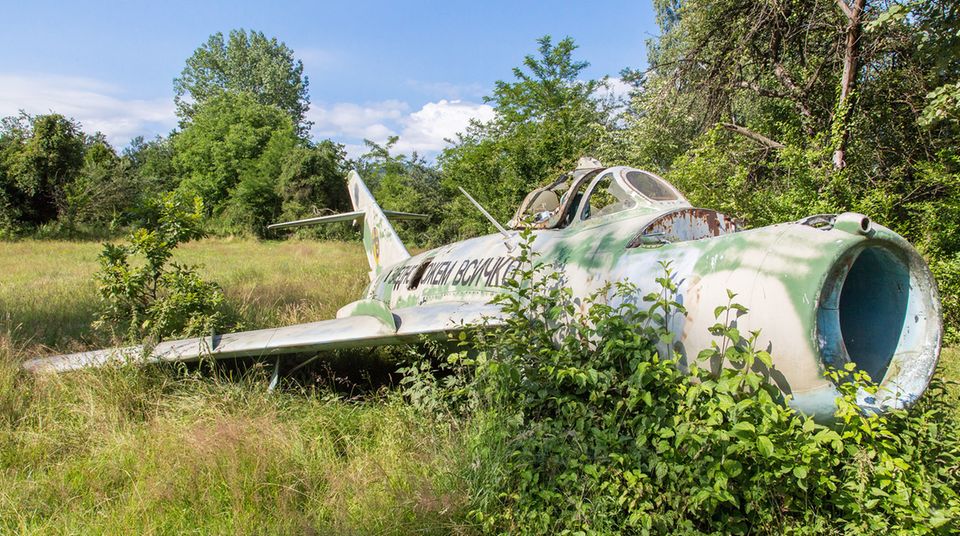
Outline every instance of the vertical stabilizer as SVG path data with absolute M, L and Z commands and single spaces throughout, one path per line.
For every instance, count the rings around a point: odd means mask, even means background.
M 359 176 L 355 171 L 351 171 L 348 176 L 348 188 L 354 210 L 364 212 L 363 225 L 363 242 L 370 267 L 370 277 L 372 281 L 385 268 L 411 257 L 382 210 Z

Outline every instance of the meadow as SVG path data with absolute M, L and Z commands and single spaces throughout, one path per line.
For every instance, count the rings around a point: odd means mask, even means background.
M 20 361 L 37 355 L 94 348 L 111 342 L 89 329 L 97 307 L 94 281 L 98 243 L 24 240 L 0 245 L 0 534 L 116 534 L 120 533 L 275 534 L 361 534 L 460 533 L 466 485 L 459 476 L 465 434 L 416 413 L 398 394 L 384 389 L 350 397 L 323 388 L 267 392 L 266 371 L 230 380 L 194 371 L 113 369 L 34 378 L 18 372 Z M 331 318 L 339 307 L 359 296 L 366 283 L 366 261 L 360 245 L 334 242 L 263 242 L 210 238 L 182 246 L 175 261 L 202 265 L 202 275 L 220 283 L 244 327 L 249 329 Z
M 237 379 L 169 368 L 122 368 L 36 377 L 19 372 L 19 363 L 33 356 L 98 347 L 112 342 L 89 329 L 98 305 L 92 275 L 97 269 L 98 243 L 24 240 L 0 243 L 0 533 L 37 534 L 195 533 L 200 534 L 441 534 L 478 532 L 466 514 L 479 483 L 470 481 L 471 447 L 475 423 L 433 416 L 408 403 L 397 390 L 380 384 L 355 395 L 320 385 L 267 392 L 267 368 Z M 366 262 L 359 244 L 305 241 L 263 242 L 241 239 L 206 239 L 181 246 L 176 261 L 202 265 L 202 275 L 220 283 L 245 329 L 327 319 L 341 306 L 357 297 L 366 284 Z M 950 379 L 960 378 L 960 352 L 950 348 L 942 354 L 940 375 Z

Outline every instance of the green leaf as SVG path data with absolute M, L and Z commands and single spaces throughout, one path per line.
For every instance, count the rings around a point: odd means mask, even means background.
M 770 439 L 766 436 L 759 436 L 757 439 L 757 446 L 759 451 L 763 456 L 767 457 L 771 457 L 775 451 L 774 446 Z
M 752 438 L 755 434 L 756 430 L 753 424 L 746 422 L 738 422 L 733 426 L 732 431 L 738 438 L 743 439 L 748 439 Z

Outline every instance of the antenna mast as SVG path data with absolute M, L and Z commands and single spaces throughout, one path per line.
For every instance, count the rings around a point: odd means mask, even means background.
M 487 210 L 481 205 L 462 187 L 458 186 L 458 188 L 479 211 L 492 223 L 505 238 L 506 240 L 510 240 L 512 237 L 508 232 L 493 216 L 489 214 Z

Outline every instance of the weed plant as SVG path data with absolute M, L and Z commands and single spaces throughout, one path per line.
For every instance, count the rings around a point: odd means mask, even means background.
M 558 274 L 539 263 L 526 247 L 520 256 L 524 264 L 499 300 L 507 319 L 503 327 L 475 333 L 445 368 L 454 376 L 432 377 L 421 369 L 409 376 L 410 399 L 427 408 L 439 399 L 468 414 L 478 423 L 468 462 L 472 518 L 484 532 L 511 534 L 748 534 L 859 534 L 957 532 L 960 515 L 960 444 L 954 411 L 942 381 L 935 379 L 925 396 L 908 411 L 892 411 L 882 415 L 865 415 L 855 403 L 857 389 L 877 389 L 865 374 L 850 367 L 830 373 L 842 392 L 833 422 L 821 423 L 790 408 L 786 397 L 763 374 L 774 364 L 770 355 L 753 347 L 758 333 L 740 334 L 731 320 L 749 312 L 730 295 L 730 302 L 716 308 L 715 343 L 686 365 L 672 349 L 673 336 L 666 327 L 670 315 L 683 314 L 669 264 L 658 281 L 662 291 L 639 298 L 635 286 L 624 283 L 604 288 L 584 303 L 577 302 Z M 723 359 L 727 367 L 713 374 L 697 363 Z

